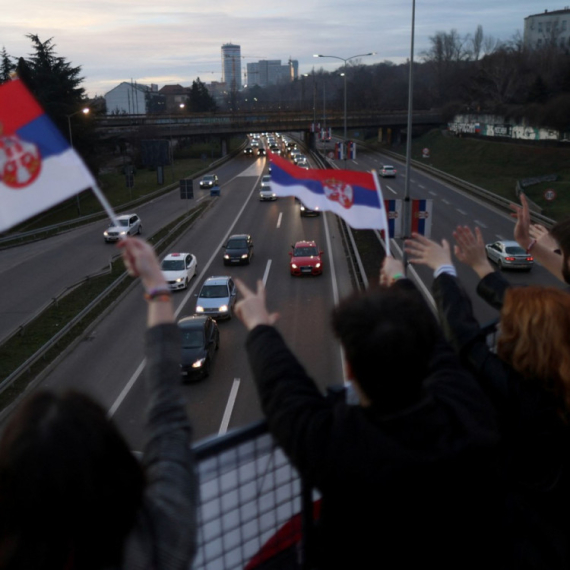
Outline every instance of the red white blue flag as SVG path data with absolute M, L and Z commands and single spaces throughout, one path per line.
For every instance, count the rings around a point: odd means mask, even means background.
M 70 197 L 85 189 L 95 186 L 95 180 L 80 158 L 44 112 L 38 103 L 20 80 L 15 79 L 0 85 L 0 232 L 5 230 Z
M 325 169 L 326 170 L 311 169 L 307 170 L 296 166 L 276 154 L 268 153 L 271 164 L 271 187 L 277 196 L 295 196 L 311 210 L 330 211 L 344 219 L 354 229 L 387 229 L 386 213 L 380 187 L 376 184 L 374 176 L 370 173 L 354 171 Z

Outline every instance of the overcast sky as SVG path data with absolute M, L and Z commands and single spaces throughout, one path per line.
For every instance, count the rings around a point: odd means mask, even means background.
M 316 53 L 345 57 L 375 51 L 377 55 L 363 59 L 363 64 L 389 60 L 399 63 L 409 58 L 412 0 L 272 0 L 259 2 L 247 0 L 1 0 L 0 43 L 13 56 L 29 55 L 31 47 L 27 34 L 37 34 L 42 41 L 54 38 L 57 54 L 82 68 L 85 88 L 90 96 L 102 95 L 122 81 L 134 80 L 144 84 L 180 84 L 188 87 L 197 76 L 204 82 L 221 80 L 221 44 L 230 42 L 241 46 L 242 78 L 246 63 L 264 59 L 281 59 L 284 64 L 290 57 L 299 61 L 300 73 L 308 73 L 314 66 L 333 71 L 343 62 L 312 57 Z M 524 18 L 528 15 L 565 8 L 564 4 L 554 5 L 536 0 L 416 0 L 416 22 L 415 59 L 429 46 L 429 37 L 438 31 L 457 30 L 461 36 L 474 32 L 479 23 L 486 34 L 507 41 L 518 29 L 522 34 Z

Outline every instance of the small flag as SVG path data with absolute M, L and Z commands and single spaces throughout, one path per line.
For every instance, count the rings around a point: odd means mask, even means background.
M 80 158 L 44 112 L 38 103 L 19 79 L 15 79 L 0 85 L 0 232 L 9 228 L 96 184 L 91 174 Z
M 354 171 L 325 169 L 326 170 L 312 169 L 306 170 L 296 166 L 274 153 L 268 153 L 271 164 L 271 187 L 278 196 L 297 196 L 310 210 L 331 211 L 344 219 L 354 229 L 387 229 L 386 213 L 380 187 L 376 183 L 374 176 L 370 173 Z
M 343 160 L 344 158 L 345 147 L 343 142 L 339 142 L 335 143 L 335 159 L 338 160 Z
M 411 206 L 411 223 L 410 227 L 412 232 L 418 233 L 428 238 L 431 238 L 431 227 L 433 203 L 433 199 L 413 199 Z
M 347 154 L 349 159 L 354 160 L 356 159 L 356 143 L 353 141 L 348 141 L 347 144 Z

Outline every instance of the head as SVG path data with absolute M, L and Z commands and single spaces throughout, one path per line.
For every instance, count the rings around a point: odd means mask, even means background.
M 420 397 L 423 381 L 428 373 L 428 367 L 435 342 L 440 334 L 436 320 L 415 289 L 401 286 L 392 286 L 362 293 L 357 293 L 342 301 L 333 313 L 332 322 L 333 328 L 344 349 L 348 368 L 353 380 L 373 406 L 386 410 L 395 410 L 411 404 Z
M 45 391 L 34 394 L 19 407 L 6 427 L 0 441 L 0 568 L 97 568 L 119 564 L 125 536 L 132 527 L 142 499 L 144 480 L 141 468 L 126 443 L 101 407 L 87 396 L 72 391 L 61 395 Z
M 563 276 L 566 283 L 570 284 L 570 218 L 569 218 L 556 224 L 551 228 L 550 233 L 559 244 L 562 255 L 563 262 L 562 271 Z
M 515 287 L 507 289 L 500 321 L 501 334 L 497 346 L 497 354 L 526 379 L 540 382 L 545 389 L 551 392 L 557 397 L 560 411 L 565 415 L 570 409 L 570 297 L 568 293 L 555 288 L 537 287 Z

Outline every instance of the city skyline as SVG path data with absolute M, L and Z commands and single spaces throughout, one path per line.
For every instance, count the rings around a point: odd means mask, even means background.
M 188 86 L 198 77 L 206 83 L 222 80 L 220 46 L 229 43 L 241 46 L 241 80 L 247 63 L 266 59 L 287 61 L 291 58 L 299 62 L 299 74 L 310 72 L 313 67 L 332 71 L 343 64 L 338 59 L 312 58 L 315 52 L 347 58 L 360 53 L 376 52 L 375 56 L 363 58 L 362 63 L 371 64 L 384 61 L 405 62 L 410 54 L 411 0 L 404 5 L 400 0 L 360 0 L 358 11 L 348 3 L 339 4 L 330 0 L 319 0 L 309 3 L 293 0 L 282 6 L 258 6 L 254 11 L 234 1 L 220 0 L 214 8 L 178 0 L 165 0 L 159 5 L 149 0 L 140 0 L 135 4 L 128 0 L 101 1 L 96 4 L 66 0 L 46 5 L 35 0 L 5 8 L 0 26 L 0 44 L 10 56 L 21 57 L 31 53 L 31 43 L 26 34 L 37 34 L 42 41 L 53 38 L 57 55 L 82 68 L 83 85 L 89 96 L 102 95 L 123 81 L 135 81 L 141 84 L 179 84 Z M 476 5 L 445 0 L 416 0 L 416 19 L 415 59 L 421 59 L 421 52 L 429 48 L 429 37 L 440 31 L 455 29 L 462 36 L 475 32 L 477 25 L 482 25 L 485 33 L 503 41 L 510 39 L 517 30 L 522 33 L 525 16 L 562 9 L 561 5 L 548 5 L 538 0 L 522 0 L 503 3 L 483 0 Z

